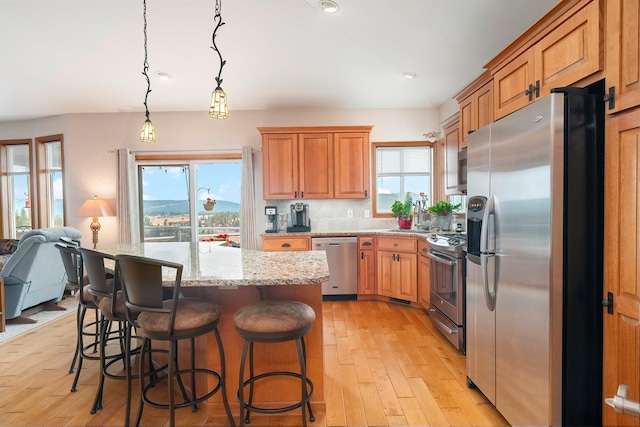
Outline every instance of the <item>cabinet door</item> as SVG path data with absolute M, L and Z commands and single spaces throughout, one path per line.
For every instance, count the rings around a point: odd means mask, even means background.
M 607 29 L 606 44 L 606 80 L 607 90 L 611 87 L 615 87 L 615 109 L 605 109 L 609 114 L 640 105 L 640 0 L 606 0 Z
M 334 176 L 333 135 L 329 133 L 321 134 L 300 134 L 299 137 L 299 192 L 298 197 L 302 199 L 320 199 L 333 198 L 334 194 Z
M 373 250 L 359 250 L 358 269 L 358 295 L 366 295 L 375 294 L 375 256 Z
M 396 297 L 396 290 L 395 286 L 397 282 L 396 277 L 398 273 L 397 261 L 395 259 L 395 252 L 383 251 L 378 250 L 376 253 L 376 282 L 378 294 L 381 295 L 391 297 Z
M 474 95 L 474 111 L 476 119 L 475 124 L 477 127 L 471 130 L 476 130 L 484 127 L 490 124 L 494 121 L 494 117 L 493 110 L 494 106 L 493 99 L 493 81 L 490 81 L 481 87 Z
M 335 198 L 368 198 L 370 181 L 369 176 L 370 172 L 369 155 L 370 150 L 369 137 L 369 133 L 334 133 L 335 179 Z
M 495 73 L 493 84 L 494 108 L 495 119 L 497 120 L 525 106 L 530 102 L 528 96 L 525 92 L 529 87 L 530 84 L 535 84 L 534 73 L 533 55 L 530 49 L 517 57 Z
M 540 80 L 540 96 L 547 96 L 552 88 L 569 86 L 590 75 L 602 69 L 603 61 L 601 50 L 600 2 L 594 0 L 571 17 L 533 46 L 535 68 L 534 72 L 535 80 Z M 636 44 L 636 60 L 638 53 Z M 636 39 L 638 35 L 636 30 Z M 535 83 L 532 79 L 531 83 Z
M 396 287 L 397 291 L 396 297 L 405 300 L 413 302 L 417 302 L 417 253 L 396 253 L 396 263 L 398 270 L 398 283 Z
M 472 94 L 459 103 L 460 122 L 460 133 L 461 139 L 459 143 L 459 150 L 467 146 L 467 136 L 469 132 L 477 129 L 477 117 L 474 110 L 476 106 L 474 94 Z
M 298 175 L 298 136 L 295 134 L 267 134 L 263 136 L 262 146 L 263 166 L 263 198 L 267 200 L 272 199 L 294 199 L 298 197 L 298 188 L 299 184 Z
M 611 315 L 604 308 L 603 398 L 615 397 L 619 384 L 627 384 L 629 393 L 627 399 L 640 402 L 640 269 L 637 264 L 640 257 L 640 214 L 638 210 L 640 190 L 640 110 L 635 110 L 606 120 L 605 165 L 605 208 L 604 263 L 604 279 L 603 300 L 607 300 L 609 292 L 613 297 L 613 306 Z M 638 426 L 640 421 L 632 416 L 619 413 L 607 405 L 603 403 L 603 426 Z
M 460 136 L 459 129 L 459 120 L 447 126 L 444 130 L 445 151 L 444 155 L 445 169 L 445 194 L 458 194 L 457 185 L 458 187 L 458 153 Z
M 422 254 L 418 256 L 418 302 L 421 304 L 423 308 L 428 309 L 430 306 L 430 259 Z M 421 244 L 422 251 L 429 251 L 425 244 Z

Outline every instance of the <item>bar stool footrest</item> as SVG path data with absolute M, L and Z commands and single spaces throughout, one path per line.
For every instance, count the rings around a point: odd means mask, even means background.
M 289 406 L 278 408 L 261 408 L 248 403 L 245 400 L 244 406 L 247 410 L 267 414 L 273 414 L 287 412 L 299 408 L 304 404 L 308 403 L 313 395 L 314 391 L 314 386 L 312 381 L 308 378 L 305 379 L 308 387 L 306 401 L 299 401 Z M 269 372 L 257 375 L 243 382 L 243 388 L 261 379 L 274 376 L 289 376 L 297 378 L 301 380 L 302 378 L 301 374 L 287 371 L 275 371 L 273 372 Z M 238 391 L 238 399 L 240 399 L 240 391 Z M 311 421 L 315 421 L 315 417 L 311 417 Z
M 190 406 L 194 406 L 208 399 L 216 393 L 222 386 L 222 377 L 218 372 L 203 368 L 195 368 L 191 369 L 182 369 L 175 372 L 173 374 L 178 377 L 183 374 L 200 373 L 210 375 L 216 378 L 217 382 L 216 386 L 207 393 L 193 400 L 187 400 L 180 403 L 175 403 L 174 408 L 177 409 Z M 142 398 L 144 402 L 154 407 L 164 409 L 169 409 L 170 405 L 167 403 L 161 403 L 150 399 L 147 395 L 148 391 L 164 381 L 168 381 L 168 374 L 164 374 L 151 381 L 143 389 Z

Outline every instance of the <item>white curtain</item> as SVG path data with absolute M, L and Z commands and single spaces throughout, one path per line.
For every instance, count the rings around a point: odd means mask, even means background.
M 252 148 L 248 146 L 244 146 L 242 150 L 242 176 L 241 199 L 241 248 L 248 249 L 257 250 L 258 244 L 257 235 L 255 225 L 255 205 L 254 170 Z
M 130 149 L 122 148 L 118 150 L 118 164 L 117 215 L 119 227 L 119 243 L 140 243 L 139 215 L 138 190 L 138 179 L 135 158 L 135 154 Z

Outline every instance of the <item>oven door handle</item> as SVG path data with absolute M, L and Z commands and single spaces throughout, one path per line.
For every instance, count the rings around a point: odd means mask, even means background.
M 456 265 L 456 261 L 452 260 L 447 257 L 443 255 L 437 254 L 431 251 L 427 253 L 428 257 L 436 261 L 437 262 L 445 264 L 452 266 Z
M 449 334 L 452 334 L 457 331 L 450 328 L 442 322 L 438 320 L 436 316 L 435 315 L 433 319 L 432 320 L 436 323 L 445 331 Z M 430 313 L 439 314 L 436 308 L 430 308 L 429 311 Z

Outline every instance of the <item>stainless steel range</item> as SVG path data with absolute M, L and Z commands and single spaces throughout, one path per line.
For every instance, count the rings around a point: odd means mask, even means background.
M 465 353 L 465 263 L 464 248 L 466 244 L 466 235 L 458 233 L 431 234 L 427 240 L 430 249 L 428 255 L 430 259 L 430 297 L 431 307 L 429 311 L 431 319 L 444 336 L 463 353 Z

